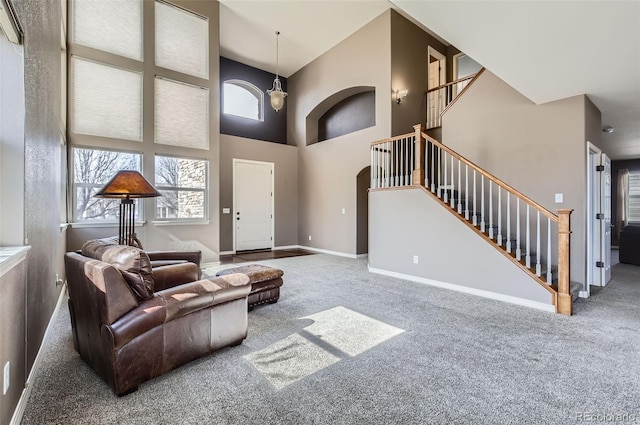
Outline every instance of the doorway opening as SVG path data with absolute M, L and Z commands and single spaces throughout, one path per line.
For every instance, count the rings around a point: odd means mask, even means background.
M 356 254 L 359 255 L 363 255 L 368 253 L 368 191 L 370 187 L 371 179 L 371 168 L 369 165 L 359 172 L 357 176 L 357 193 L 356 216 L 357 223 L 356 224 L 357 233 Z

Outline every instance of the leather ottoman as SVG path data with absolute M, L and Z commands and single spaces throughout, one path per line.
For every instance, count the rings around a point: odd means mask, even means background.
M 254 306 L 267 303 L 272 304 L 278 301 L 280 294 L 280 288 L 283 284 L 283 271 L 281 270 L 257 264 L 252 264 L 223 270 L 216 273 L 216 277 L 236 273 L 242 273 L 249 277 L 251 288 L 248 298 L 248 305 L 250 311 Z

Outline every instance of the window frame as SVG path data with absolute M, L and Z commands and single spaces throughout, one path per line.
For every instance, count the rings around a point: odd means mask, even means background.
M 264 92 L 258 87 L 252 83 L 245 80 L 237 79 L 224 80 L 222 84 L 221 109 L 223 114 L 259 122 L 264 122 Z M 225 109 L 225 104 L 226 92 L 225 87 L 227 84 L 236 86 L 247 91 L 258 100 L 258 119 L 253 118 L 228 112 Z
M 178 217 L 161 217 L 158 213 L 159 208 L 168 208 L 159 205 L 159 197 L 154 200 L 155 205 L 154 210 L 154 222 L 159 223 L 187 223 L 208 221 L 210 219 L 209 210 L 209 188 L 210 166 L 210 161 L 205 158 L 176 155 L 172 155 L 160 153 L 154 154 L 154 186 L 158 192 L 166 191 L 191 192 L 203 193 L 203 217 L 182 218 Z M 162 185 L 157 182 L 157 161 L 160 157 L 164 158 L 181 159 L 193 161 L 200 161 L 204 163 L 205 170 L 204 183 L 205 188 L 200 188 Z
M 77 204 L 77 190 L 80 188 L 95 188 L 100 189 L 108 182 L 100 183 L 80 183 L 76 181 L 76 158 L 75 151 L 79 149 L 97 151 L 112 152 L 138 156 L 138 171 L 142 174 L 143 164 L 143 153 L 139 151 L 135 151 L 101 148 L 103 147 L 75 145 L 71 147 L 70 164 L 69 168 L 71 175 L 71 214 L 72 222 L 76 228 L 78 224 L 83 225 L 95 225 L 106 224 L 110 225 L 114 224 L 118 224 L 118 218 L 110 219 L 95 218 L 91 219 L 81 219 L 78 217 Z M 136 212 L 135 223 L 144 223 L 144 203 L 135 198 Z
M 633 224 L 640 224 L 640 207 L 637 208 L 637 215 L 632 216 L 631 211 L 631 204 L 632 196 L 636 201 L 636 203 L 640 204 L 640 171 L 631 171 L 630 169 L 627 191 L 628 200 L 627 203 L 627 209 L 626 214 L 628 223 Z M 638 193 L 637 195 L 632 195 L 632 180 L 634 180 L 634 191 Z

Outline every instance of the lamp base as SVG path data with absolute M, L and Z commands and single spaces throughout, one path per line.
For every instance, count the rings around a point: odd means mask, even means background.
M 123 245 L 136 246 L 137 236 L 136 238 L 134 229 L 135 223 L 135 204 L 133 200 L 129 198 L 124 198 L 121 202 L 119 210 L 120 215 L 119 224 L 119 244 Z

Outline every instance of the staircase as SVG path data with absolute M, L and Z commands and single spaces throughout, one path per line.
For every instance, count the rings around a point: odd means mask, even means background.
M 571 210 L 561 209 L 555 214 L 550 211 L 425 133 L 422 125 L 415 125 L 414 132 L 372 143 L 371 148 L 371 191 L 401 189 L 409 186 L 418 187 L 428 196 L 432 197 L 469 227 L 481 238 L 509 259 L 550 293 L 557 313 L 571 315 L 573 300 L 569 277 L 569 227 Z

